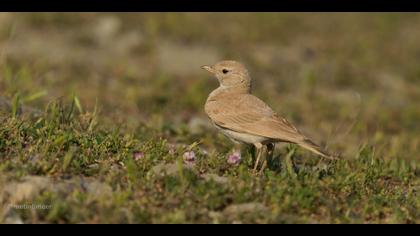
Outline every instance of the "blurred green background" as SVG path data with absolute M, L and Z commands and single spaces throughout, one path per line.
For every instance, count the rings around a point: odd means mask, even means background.
M 206 222 L 329 222 L 418 222 L 420 149 L 420 14 L 407 13 L 98 13 L 0 13 L 0 174 L 0 222 L 64 223 L 75 222 L 131 222 Z M 240 61 L 247 66 L 254 80 L 254 93 L 308 136 L 332 152 L 341 152 L 345 160 L 328 165 L 315 158 L 305 158 L 301 149 L 295 157 L 305 160 L 298 174 L 278 163 L 260 178 L 249 173 L 250 155 L 243 153 L 243 163 L 235 167 L 225 161 L 233 145 L 211 125 L 204 112 L 203 107 L 208 94 L 218 86 L 217 80 L 199 67 L 228 59 Z M 68 112 L 57 109 L 38 119 L 17 119 L 1 109 L 4 104 L 17 101 L 33 110 L 43 110 L 54 101 L 61 101 L 67 109 L 72 100 L 77 107 Z M 194 150 L 197 156 L 194 170 L 199 174 L 189 175 L 181 170 L 183 152 Z M 31 202 L 54 205 L 50 211 L 9 209 L 4 205 Z M 282 162 L 289 151 L 281 145 L 277 151 Z M 167 167 L 173 175 L 163 178 L 158 175 Z M 209 175 L 216 175 L 216 182 L 208 181 Z
M 125 13 L 121 14 L 99 13 L 1 13 L 0 18 L 0 92 L 2 97 L 11 97 L 18 91 L 24 96 L 40 96 L 29 101 L 30 106 L 41 107 L 53 99 L 77 95 L 84 107 L 91 110 L 97 102 L 101 111 L 101 119 L 128 125 L 142 122 L 154 127 L 167 126 L 178 127 L 182 125 L 205 126 L 212 132 L 203 111 L 203 105 L 208 94 L 218 86 L 216 80 L 200 69 L 201 65 L 214 63 L 223 59 L 234 59 L 246 64 L 254 79 L 254 93 L 269 104 L 278 112 L 288 118 L 310 136 L 338 152 L 353 153 L 363 142 L 377 146 L 379 152 L 386 158 L 397 157 L 418 159 L 419 154 L 420 110 L 418 102 L 420 98 L 420 15 L 404 13 L 181 13 Z

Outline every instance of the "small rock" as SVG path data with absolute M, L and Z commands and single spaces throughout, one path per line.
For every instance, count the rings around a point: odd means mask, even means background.
M 203 178 L 208 181 L 212 180 L 216 182 L 216 183 L 223 184 L 227 184 L 228 182 L 228 178 L 214 174 L 205 174 L 201 176 Z
M 24 223 L 20 216 L 17 214 L 15 210 L 9 208 L 5 214 L 3 215 L 5 215 L 3 223 L 8 224 L 22 224 Z
M 229 206 L 224 209 L 224 213 L 229 214 L 240 214 L 256 212 L 263 212 L 268 210 L 268 208 L 264 205 L 260 203 L 254 203 L 250 202 L 252 203 L 234 204 Z
M 208 214 L 211 219 L 212 219 L 212 223 L 216 224 L 220 223 L 220 220 L 223 216 L 223 214 L 219 212 L 214 211 L 210 211 Z
M 100 167 L 98 163 L 94 163 L 87 166 L 89 169 L 99 169 L 99 167 Z
M 26 199 L 29 199 L 37 195 L 42 191 L 48 188 L 51 184 L 51 183 L 50 179 L 46 177 L 34 176 L 27 176 L 22 179 L 22 182 L 9 184 L 5 187 L 5 191 L 10 197 L 10 202 L 12 203 L 16 203 Z
M 111 197 L 113 192 L 111 186 L 107 185 L 109 184 L 102 183 L 98 181 L 95 181 L 91 182 L 83 182 L 83 187 L 86 189 L 87 193 L 95 198 L 106 197 Z
M 152 168 L 151 172 L 156 175 L 161 176 L 174 176 L 178 175 L 179 171 L 178 164 L 176 163 L 167 164 L 161 163 L 163 164 L 159 164 Z M 182 166 L 183 170 L 192 170 L 192 166 L 183 164 Z

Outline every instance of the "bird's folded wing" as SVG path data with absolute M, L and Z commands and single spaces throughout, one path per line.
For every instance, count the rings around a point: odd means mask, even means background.
M 229 101 L 221 99 L 215 102 L 208 107 L 208 114 L 215 124 L 234 131 L 252 134 L 274 139 L 279 139 L 279 140 L 295 142 L 305 138 L 296 128 L 285 119 L 280 117 L 269 107 L 262 101 L 253 95 L 241 95 L 241 96 L 229 98 Z

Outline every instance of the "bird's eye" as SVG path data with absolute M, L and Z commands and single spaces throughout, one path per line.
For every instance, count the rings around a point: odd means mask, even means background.
M 225 74 L 227 74 L 229 71 L 230 70 L 224 69 L 221 71 Z

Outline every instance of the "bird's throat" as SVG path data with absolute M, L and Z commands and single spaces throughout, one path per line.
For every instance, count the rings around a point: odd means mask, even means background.
M 225 86 L 221 86 L 217 89 L 214 91 L 219 91 L 216 93 L 225 94 L 250 94 L 251 92 L 251 86 L 243 85 L 239 85 L 241 86 L 228 86 L 230 87 Z

